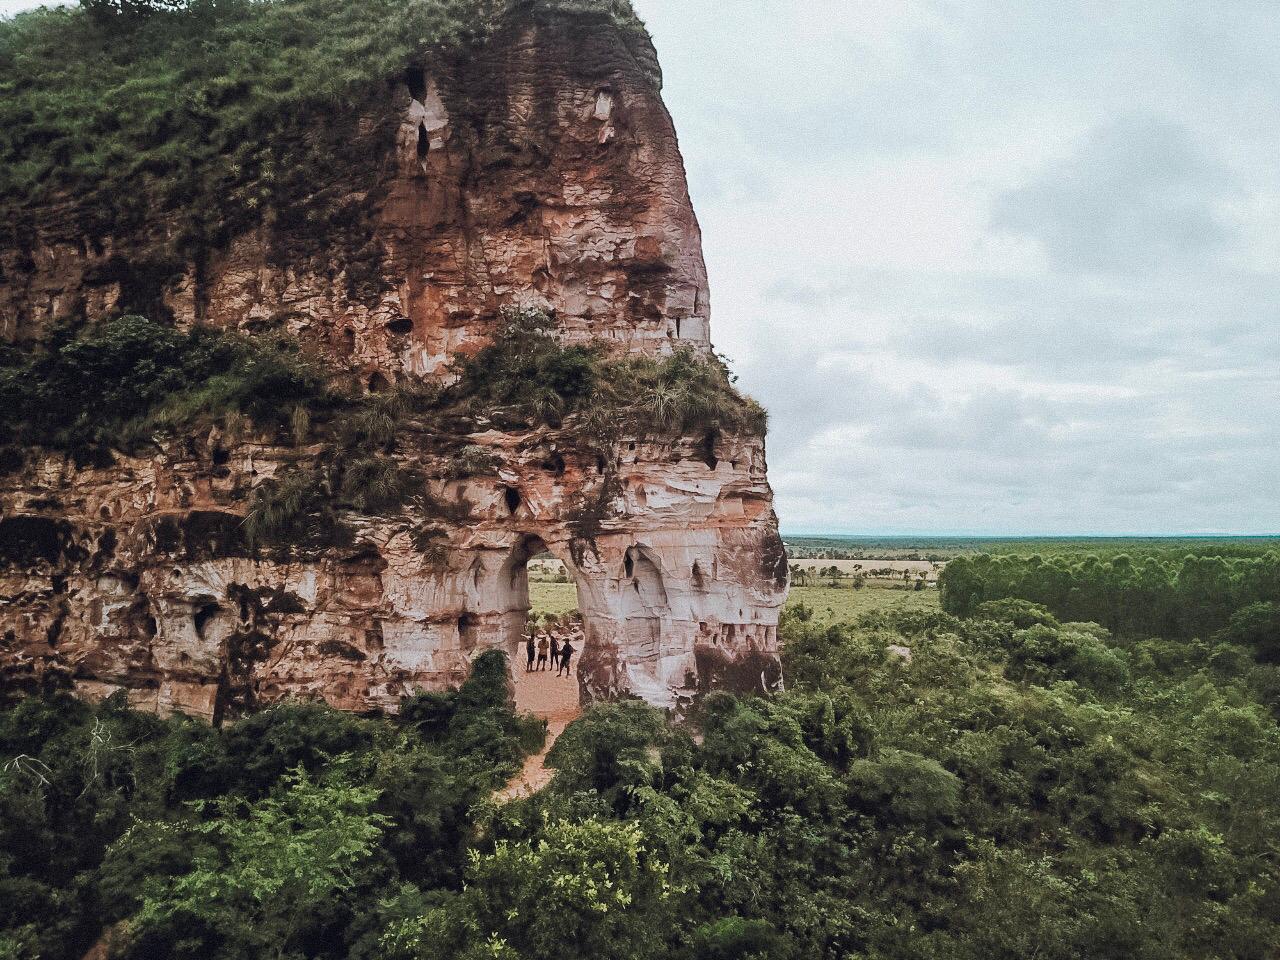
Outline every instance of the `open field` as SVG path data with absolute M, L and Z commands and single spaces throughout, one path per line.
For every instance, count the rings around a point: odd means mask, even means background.
M 1270 550 L 1280 550 L 1280 536 L 1236 537 L 1217 536 L 1187 537 L 944 537 L 912 536 L 895 537 L 814 535 L 784 537 L 790 557 L 795 561 L 801 558 L 894 559 L 947 560 L 957 556 L 981 553 L 1029 555 L 1093 553 L 1103 557 L 1132 552 L 1234 556 L 1254 555 Z
M 937 589 L 916 591 L 868 587 L 857 591 L 846 586 L 834 589 L 827 586 L 792 587 L 787 606 L 803 603 L 814 610 L 817 619 L 835 622 L 853 619 L 865 613 L 889 609 L 920 610 L 934 610 L 938 608 L 939 597 Z M 571 583 L 532 581 L 529 586 L 533 613 L 540 615 L 548 613 L 559 616 L 577 609 L 576 587 Z

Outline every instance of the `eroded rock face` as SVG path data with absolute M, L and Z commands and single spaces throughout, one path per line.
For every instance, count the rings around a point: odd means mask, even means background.
M 35 339 L 60 319 L 98 318 L 126 308 L 252 332 L 278 328 L 303 338 L 367 378 L 437 373 L 456 352 L 474 350 L 496 331 L 502 306 L 542 307 L 555 314 L 568 341 L 603 343 L 620 352 L 665 353 L 679 344 L 709 350 L 709 300 L 699 230 L 688 196 L 683 164 L 670 118 L 638 57 L 606 21 L 563 16 L 516 22 L 475 54 L 411 72 L 384 93 L 390 121 L 372 115 L 362 122 L 374 162 L 367 171 L 333 171 L 333 176 L 352 180 L 350 192 L 330 207 L 328 222 L 290 223 L 284 215 L 186 263 L 172 259 L 170 225 L 159 221 L 142 237 L 90 237 L 75 233 L 73 217 L 49 214 L 20 245 L 0 252 L 0 337 L 13 341 Z
M 460 683 L 474 654 L 495 647 L 515 652 L 529 608 L 526 562 L 544 548 L 563 560 L 576 585 L 587 634 L 579 671 L 584 700 L 630 694 L 675 709 L 714 686 L 766 690 L 779 684 L 776 626 L 788 576 L 759 437 L 722 432 L 673 439 L 584 437 L 550 429 L 472 434 L 465 443 L 488 450 L 493 466 L 484 475 L 458 477 L 454 457 L 429 430 L 414 428 L 397 442 L 395 458 L 420 479 L 404 509 L 389 518 L 345 515 L 314 544 L 276 552 L 250 549 L 242 523 L 253 489 L 309 454 L 272 441 L 233 442 L 216 431 L 173 444 L 160 454 L 94 468 L 38 453 L 0 479 L 0 669 L 7 684 L 31 686 L 64 677 L 90 697 L 125 689 L 138 707 L 218 718 L 290 696 L 318 696 L 345 710 L 394 710 L 404 695 Z M 698 232 L 670 119 L 631 45 L 600 19 L 560 17 L 514 24 L 473 59 L 413 72 L 395 87 L 396 131 L 385 144 L 370 130 L 370 151 L 382 150 L 378 176 L 354 184 L 348 205 L 362 212 L 355 228 L 262 227 L 197 262 L 138 276 L 148 239 L 68 237 L 57 216 L 22 249 L 1 251 L 0 332 L 9 340 L 33 340 L 58 319 L 102 317 L 149 296 L 183 322 L 290 331 L 377 389 L 407 376 L 439 373 L 453 353 L 486 344 L 505 305 L 540 306 L 553 312 L 565 341 L 605 343 L 612 351 L 662 354 L 682 345 L 709 352 L 709 300 Z

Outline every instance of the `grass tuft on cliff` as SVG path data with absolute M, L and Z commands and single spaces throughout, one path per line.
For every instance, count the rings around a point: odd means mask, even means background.
M 606 435 L 621 428 L 636 432 L 684 435 L 709 429 L 723 428 L 763 434 L 767 427 L 767 414 L 757 402 L 738 393 L 727 367 L 717 359 L 704 357 L 685 347 L 666 358 L 633 357 L 609 358 L 591 346 L 563 346 L 556 337 L 554 320 L 541 311 L 509 309 L 495 341 L 472 357 L 459 356 L 453 368 L 458 380 L 442 397 L 462 410 L 496 419 L 577 426 L 594 435 Z
M 269 209 L 289 217 L 322 208 L 336 170 L 357 169 L 371 158 L 348 156 L 362 115 L 389 118 L 393 105 L 385 84 L 401 77 L 407 67 L 482 38 L 515 9 L 527 14 L 555 10 L 608 16 L 623 29 L 644 34 L 628 0 L 156 0 L 94 0 L 85 7 L 44 8 L 0 21 L 0 220 L 21 227 L 23 210 L 70 197 L 85 233 L 120 233 L 166 212 L 177 215 L 180 246 L 193 250 L 261 220 Z

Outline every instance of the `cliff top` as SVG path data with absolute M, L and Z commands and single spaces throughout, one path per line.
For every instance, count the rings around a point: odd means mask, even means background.
M 317 172 L 368 159 L 343 156 L 356 124 L 391 115 L 388 87 L 412 66 L 426 64 L 477 43 L 518 19 L 557 14 L 602 17 L 613 23 L 656 87 L 661 79 L 648 34 L 627 0 L 89 0 L 80 8 L 40 9 L 0 23 L 0 218 L 20 230 L 33 219 L 46 226 L 74 208 L 77 229 L 92 235 L 139 225 L 163 210 L 180 214 L 178 229 L 192 234 L 193 244 L 227 235 L 314 189 Z

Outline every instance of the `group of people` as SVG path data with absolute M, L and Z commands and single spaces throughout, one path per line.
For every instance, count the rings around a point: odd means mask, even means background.
M 548 669 L 548 654 L 551 667 L 557 669 L 557 676 L 569 675 L 572 656 L 576 651 L 568 638 L 563 643 L 554 635 L 549 638 L 546 634 L 542 634 L 535 641 L 535 637 L 531 632 L 526 639 L 527 667 L 526 672 L 543 671 Z

